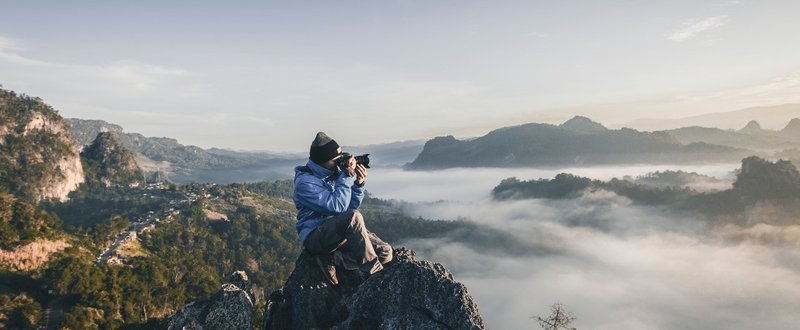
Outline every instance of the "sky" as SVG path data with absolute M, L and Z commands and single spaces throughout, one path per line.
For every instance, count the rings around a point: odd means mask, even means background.
M 536 1 L 396 0 L 392 1 L 240 1 L 236 2 L 162 1 L 113 2 L 109 1 L 4 1 L 0 32 L 0 84 L 3 88 L 43 98 L 65 117 L 104 120 L 121 125 L 129 132 L 177 138 L 181 143 L 207 147 L 292 152 L 305 151 L 317 131 L 325 131 L 345 146 L 431 138 L 438 135 L 477 136 L 496 128 L 530 122 L 560 122 L 580 113 L 612 127 L 639 118 L 672 118 L 758 106 L 800 102 L 800 43 L 796 42 L 800 1 Z

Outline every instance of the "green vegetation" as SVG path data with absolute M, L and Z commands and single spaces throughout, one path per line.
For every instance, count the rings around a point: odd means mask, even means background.
M 58 215 L 68 231 L 73 232 L 80 229 L 85 229 L 98 224 L 106 223 L 115 216 L 132 219 L 149 211 L 162 209 L 168 205 L 170 201 L 180 196 L 179 192 L 174 188 L 156 192 L 149 192 L 145 190 L 124 187 L 108 188 L 93 188 L 83 184 L 78 190 L 70 194 L 70 200 L 66 202 L 45 201 L 40 204 L 41 207 Z
M 0 294 L 0 328 L 9 329 L 35 329 L 42 316 L 42 307 L 32 298 L 25 294 L 16 295 Z
M 160 223 L 154 231 L 138 235 L 147 256 L 132 257 L 124 266 L 102 264 L 94 265 L 97 254 L 118 233 L 131 225 L 124 217 L 114 216 L 107 223 L 96 219 L 75 228 L 74 233 L 83 237 L 82 246 L 65 250 L 47 269 L 44 276 L 47 287 L 54 289 L 58 295 L 67 297 L 69 307 L 61 325 L 73 328 L 99 327 L 112 328 L 134 325 L 148 327 L 193 300 L 206 299 L 217 290 L 225 277 L 236 270 L 246 270 L 250 278 L 253 291 L 264 293 L 276 289 L 285 281 L 300 251 L 291 210 L 268 215 L 240 202 L 244 197 L 257 198 L 240 187 L 192 185 L 180 187 L 183 192 L 190 192 L 203 196 L 210 195 L 182 208 L 181 214 L 172 221 Z M 211 205 L 226 210 L 230 221 L 213 221 L 206 218 L 204 210 Z M 69 218 L 69 212 L 81 212 L 87 204 L 79 198 L 72 202 L 79 208 L 58 208 Z M 146 204 L 127 205 L 119 201 L 120 208 L 109 212 L 131 213 Z M 119 190 L 117 194 L 126 192 L 133 194 L 134 190 Z M 136 202 L 138 197 L 127 200 Z
M 144 174 L 135 161 L 133 153 L 128 150 L 119 142 L 118 138 L 114 133 L 108 132 L 103 132 L 98 134 L 94 142 L 81 153 L 87 184 L 95 186 L 99 185 L 104 187 L 119 186 L 125 187 L 144 184 Z
M 773 162 L 756 157 L 749 157 L 742 160 L 742 167 L 732 188 L 724 191 L 700 192 L 681 185 L 663 185 L 664 182 L 677 182 L 676 178 L 698 178 L 698 175 L 685 175 L 681 173 L 658 173 L 632 181 L 615 179 L 605 182 L 562 173 L 551 180 L 544 179 L 528 181 L 521 181 L 515 178 L 506 179 L 493 189 L 493 197 L 498 200 L 537 198 L 559 199 L 577 197 L 585 191 L 606 190 L 628 198 L 637 204 L 652 205 L 663 205 L 675 210 L 691 210 L 698 211 L 713 217 L 726 216 L 726 221 L 745 222 L 747 217 L 744 212 L 757 206 L 769 206 L 776 211 L 768 220 L 781 223 L 797 221 L 793 215 L 800 211 L 800 173 L 791 162 L 782 160 Z
M 177 167 L 193 169 L 234 168 L 256 165 L 258 160 L 246 160 L 224 155 L 213 154 L 201 148 L 194 146 L 184 146 L 174 139 L 163 137 L 146 137 L 137 133 L 123 133 L 122 127 L 98 120 L 67 119 L 71 127 L 71 131 L 81 145 L 90 145 L 97 135 L 104 130 L 108 130 L 118 136 L 121 144 L 127 149 L 145 156 L 150 159 L 158 162 L 165 161 Z
M 31 201 L 37 201 L 42 194 L 42 189 L 49 184 L 63 179 L 64 175 L 59 167 L 54 166 L 67 157 L 75 155 L 71 148 L 70 139 L 67 132 L 60 132 L 60 127 L 65 127 L 63 121 L 56 111 L 39 99 L 0 89 L 0 191 L 4 191 Z M 26 132 L 26 126 L 38 115 L 45 121 L 50 122 L 54 127 Z
M 40 209 L 30 203 L 15 197 L 9 194 L 0 193 L 0 248 L 8 250 L 34 241 L 39 238 L 53 238 L 59 234 L 61 224 L 59 219 L 55 214 Z

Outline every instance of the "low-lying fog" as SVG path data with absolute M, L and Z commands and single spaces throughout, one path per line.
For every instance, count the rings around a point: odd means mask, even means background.
M 503 179 L 510 177 L 516 177 L 521 180 L 527 180 L 543 178 L 551 179 L 559 173 L 569 173 L 594 179 L 607 180 L 615 177 L 620 178 L 626 175 L 634 177 L 652 172 L 669 170 L 678 171 L 695 172 L 717 178 L 735 180 L 732 171 L 741 166 L 737 163 L 699 166 L 663 165 L 600 167 L 587 167 L 548 169 L 516 168 L 503 169 L 497 168 L 459 168 L 435 171 L 405 171 L 395 168 L 374 168 L 369 171 L 369 192 L 379 198 L 401 200 L 411 202 L 418 202 L 442 200 L 482 200 L 490 197 L 491 190 Z
M 446 239 L 420 239 L 402 243 L 428 259 L 444 264 L 469 289 L 490 329 L 539 328 L 532 316 L 548 314 L 550 305 L 559 301 L 577 318 L 573 325 L 580 329 L 784 329 L 797 327 L 800 321 L 800 246 L 800 226 L 779 227 L 762 225 L 747 228 L 710 226 L 696 216 L 675 213 L 659 208 L 634 206 L 626 199 L 609 192 L 595 192 L 573 200 L 533 200 L 498 202 L 489 200 L 489 191 L 502 179 L 513 175 L 521 179 L 552 178 L 556 173 L 565 172 L 604 180 L 625 175 L 634 176 L 665 169 L 691 171 L 727 179 L 738 164 L 699 167 L 644 167 L 584 168 L 545 170 L 513 169 L 461 169 L 431 172 L 409 172 L 381 169 L 370 172 L 369 191 L 378 197 L 399 199 L 416 202 L 407 207 L 409 213 L 433 219 L 465 218 L 504 231 L 531 247 L 525 251 L 480 251 Z

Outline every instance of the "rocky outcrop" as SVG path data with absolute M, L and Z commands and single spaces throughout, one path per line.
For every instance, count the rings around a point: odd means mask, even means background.
M 394 261 L 382 271 L 365 279 L 356 271 L 346 271 L 339 269 L 338 275 L 340 283 L 337 287 L 328 285 L 313 258 L 303 252 L 298 259 L 294 270 L 282 289 L 272 293 L 269 299 L 263 329 L 485 329 L 484 324 L 477 307 L 464 285 L 455 281 L 453 277 L 441 264 L 418 260 L 413 251 L 402 248 L 395 250 Z
M 163 327 L 164 329 L 173 330 L 181 329 L 186 330 L 221 329 L 253 329 L 254 306 L 251 294 L 244 289 L 248 286 L 248 279 L 246 274 L 240 270 L 231 275 L 230 283 L 223 284 L 218 292 L 207 301 L 189 303 L 180 310 L 167 318 Z
M 118 137 L 117 133 L 109 132 L 102 132 L 98 134 L 93 143 L 84 150 L 80 155 L 86 160 L 87 168 L 87 179 L 91 182 L 98 182 L 106 187 L 129 186 L 136 186 L 144 184 L 144 176 L 135 159 L 135 155 L 122 145 Z
M 52 198 L 64 201 L 69 193 L 77 188 L 84 180 L 83 168 L 79 156 L 79 146 L 72 137 L 65 122 L 56 111 L 39 99 L 0 89 L 0 151 L 0 167 L 4 172 L 4 178 L 0 183 L 16 195 L 34 201 Z

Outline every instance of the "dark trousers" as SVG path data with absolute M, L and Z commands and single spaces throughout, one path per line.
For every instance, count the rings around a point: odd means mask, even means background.
M 365 227 L 363 217 L 358 210 L 350 210 L 327 220 L 309 234 L 304 243 L 305 248 L 314 255 L 321 255 L 333 253 L 334 259 L 337 265 L 349 270 L 360 269 L 371 274 L 381 270 L 383 264 L 390 262 L 393 254 L 392 247 L 373 233 L 368 231 Z

